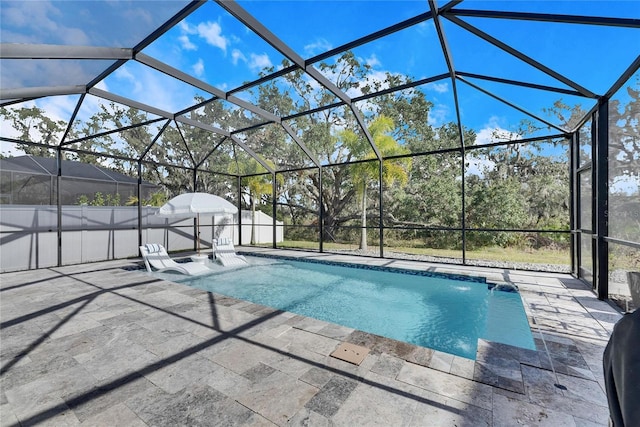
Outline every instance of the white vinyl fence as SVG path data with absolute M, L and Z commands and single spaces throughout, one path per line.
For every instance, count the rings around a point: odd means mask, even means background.
M 138 241 L 138 207 L 99 207 L 74 205 L 62 207 L 61 217 L 62 239 L 62 264 L 66 265 L 139 256 Z M 24 205 L 0 205 L 0 272 L 24 270 L 56 266 L 58 262 L 58 218 L 56 206 Z M 155 216 L 156 207 L 142 207 L 142 243 L 162 243 L 169 251 L 194 250 L 195 219 L 166 219 Z M 200 228 L 201 250 L 210 250 L 213 237 L 227 237 L 233 239 L 235 245 L 239 244 L 237 215 L 200 215 Z M 255 242 L 264 244 L 273 242 L 273 219 L 261 212 L 256 212 Z M 249 244 L 251 236 L 251 212 L 242 211 L 242 244 Z M 277 222 L 277 241 L 282 241 L 282 222 Z

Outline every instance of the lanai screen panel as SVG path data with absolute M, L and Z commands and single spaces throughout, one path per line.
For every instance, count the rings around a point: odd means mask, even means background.
M 277 37 L 301 56 L 307 58 L 318 55 L 370 34 L 429 11 L 428 2 L 401 1 L 387 2 L 370 2 L 352 1 L 342 2 L 284 1 L 276 3 L 248 1 L 237 2 L 270 30 Z M 368 19 L 361 19 L 364 15 Z
M 59 1 L 47 2 L 15 1 L 3 1 L 0 10 L 0 20 L 2 24 L 0 35 L 3 43 L 18 43 L 36 45 L 44 45 L 44 49 L 59 53 L 58 47 L 87 47 L 132 48 L 140 43 L 165 22 L 187 5 L 188 1 L 138 1 L 134 2 L 114 1 L 107 2 L 89 1 Z M 81 60 L 71 55 L 69 59 L 41 59 L 2 60 L 0 64 L 0 75 L 2 75 L 2 88 L 55 87 L 70 85 L 87 85 L 115 62 L 108 60 Z

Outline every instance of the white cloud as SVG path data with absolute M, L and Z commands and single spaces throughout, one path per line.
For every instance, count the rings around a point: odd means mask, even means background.
M 197 34 L 197 31 L 195 27 L 191 25 L 186 21 L 182 21 L 179 23 L 179 27 L 182 32 L 186 34 L 190 34 L 193 35 Z
M 238 61 L 248 62 L 247 61 L 247 60 L 243 53 L 239 50 L 237 49 L 233 49 L 231 54 L 232 58 L 232 61 L 233 65 L 237 65 Z
M 267 54 L 262 54 L 260 55 L 251 53 L 250 56 L 250 60 L 248 64 L 250 68 L 254 70 L 259 71 L 266 67 L 271 67 L 272 64 Z
M 203 75 L 204 71 L 204 63 L 202 59 L 203 58 L 199 58 L 197 62 L 192 66 L 193 72 L 194 70 L 195 75 L 199 77 Z
M 213 22 L 199 23 L 196 28 L 197 30 L 197 34 L 207 42 L 211 46 L 217 47 L 226 52 L 228 41 L 226 37 L 222 35 L 222 29 L 219 23 Z
M 185 34 L 178 37 L 178 41 L 179 41 L 182 48 L 186 50 L 197 50 L 197 46 L 191 42 L 188 36 L 188 35 Z
M 449 91 L 449 86 L 448 82 L 444 82 L 442 83 L 434 83 L 430 85 L 427 86 L 428 89 L 434 91 L 438 93 L 445 93 Z
M 370 57 L 365 60 L 365 63 L 370 66 L 373 67 L 380 66 L 381 64 L 380 60 L 377 58 L 375 54 L 372 54 Z
M 110 90 L 109 89 L 105 81 L 103 80 L 99 82 L 95 85 L 95 88 L 100 89 L 106 91 Z
M 495 162 L 491 161 L 485 156 L 480 156 L 476 157 L 468 154 L 465 158 L 465 176 L 476 175 L 483 179 L 485 172 L 492 171 L 495 167 Z
M 181 35 L 177 37 L 182 48 L 186 50 L 197 50 L 198 48 L 197 44 L 192 41 L 192 36 L 196 36 L 202 39 L 208 44 L 220 49 L 226 53 L 227 47 L 229 44 L 229 39 L 222 35 L 222 28 L 220 24 L 216 22 L 202 22 L 196 25 L 192 25 L 186 21 L 182 21 L 179 25 Z
M 493 142 L 495 142 L 492 137 L 494 129 L 495 128 L 486 127 L 477 132 L 476 134 L 475 145 L 482 145 L 489 144 Z
M 43 37 L 46 37 L 47 43 L 57 44 L 90 45 L 89 38 L 85 32 L 78 28 L 67 25 L 59 25 L 58 23 L 63 15 L 62 11 L 56 7 L 49 1 L 40 1 L 36 3 L 28 1 L 12 2 L 3 6 L 3 23 L 5 27 L 12 28 L 19 31 L 12 34 L 12 41 L 23 43 L 42 43 Z
M 195 93 L 195 89 L 191 90 L 178 80 L 168 77 L 149 68 L 137 65 L 134 62 L 130 68 L 128 63 L 121 67 L 107 79 L 112 88 L 111 92 L 124 96 L 128 98 L 166 111 L 173 112 L 183 109 L 186 106 L 193 104 L 193 97 Z
M 501 120 L 496 116 L 491 116 L 487 124 L 481 130 L 477 132 L 475 143 L 475 145 L 483 145 L 497 142 L 518 140 L 521 139 L 521 135 L 502 128 L 499 124 Z
M 511 141 L 521 139 L 520 135 L 514 132 L 508 131 L 500 126 L 501 119 L 497 116 L 491 116 L 488 121 L 481 130 L 477 132 L 476 136 L 475 145 L 484 145 L 504 141 Z M 465 159 L 467 166 L 465 172 L 465 176 L 476 175 L 483 178 L 485 173 L 495 168 L 495 162 L 491 161 L 484 155 L 475 156 L 469 153 Z
M 68 123 L 80 97 L 79 95 L 68 95 L 66 96 L 56 96 L 44 98 L 37 101 L 38 106 L 46 112 L 47 116 L 55 120 L 63 120 Z
M 15 157 L 24 155 L 25 153 L 24 151 L 18 148 L 16 144 L 4 141 L 0 141 L 0 153 L 8 157 Z M 3 130 L 3 136 L 4 134 L 4 125 L 1 125 Z M 1 118 L 0 121 L 1 124 Z
M 74 109 L 80 97 L 79 95 L 65 95 L 63 96 L 53 96 L 44 98 L 34 101 L 29 101 L 6 107 L 9 110 L 13 110 L 36 107 L 44 111 L 44 115 L 56 122 L 60 121 L 64 122 L 61 131 L 52 136 L 51 145 L 57 145 L 61 139 Z M 12 123 L 0 117 L 0 127 L 2 136 L 9 138 L 18 139 L 20 136 L 20 132 L 14 128 Z M 25 153 L 17 149 L 13 143 L 3 143 L 0 149 L 1 152 L 14 156 L 23 154 Z M 29 140 L 38 142 L 43 140 L 43 135 L 38 131 L 37 127 L 34 126 L 29 128 Z
M 331 50 L 334 47 L 325 39 L 318 39 L 314 42 L 306 45 L 303 47 L 305 54 L 311 56 Z
M 434 104 L 434 105 L 429 112 L 428 117 L 428 124 L 435 127 L 438 127 L 442 125 L 447 122 L 450 114 L 450 110 L 448 106 L 444 104 Z
M 140 92 L 142 89 L 142 85 L 140 77 L 136 78 L 129 70 L 126 64 L 122 66 L 115 71 L 114 76 L 119 80 L 126 81 L 133 86 L 133 92 Z

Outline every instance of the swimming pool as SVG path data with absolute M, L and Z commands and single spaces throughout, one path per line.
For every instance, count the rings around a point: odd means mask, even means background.
M 275 258 L 247 257 L 250 265 L 243 268 L 222 270 L 210 275 L 179 280 L 193 287 L 353 328 L 375 334 L 438 350 L 475 360 L 478 337 L 530 349 L 535 347 L 519 293 L 491 290 L 484 279 L 451 276 L 426 272 L 406 271 L 398 272 L 392 269 L 358 268 L 340 265 Z

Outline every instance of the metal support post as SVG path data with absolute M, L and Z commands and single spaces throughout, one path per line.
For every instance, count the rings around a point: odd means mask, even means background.
M 61 149 L 58 145 L 56 153 L 57 168 L 56 185 L 56 194 L 57 216 L 57 263 L 58 267 L 62 266 L 62 217 L 61 194 L 62 161 L 62 156 Z M 39 249 L 36 245 L 36 259 L 38 259 L 38 253 Z
M 379 235 L 379 254 L 380 258 L 384 258 L 384 251 L 383 247 L 384 243 L 384 239 L 383 230 L 384 232 L 383 223 L 383 162 L 382 158 L 379 162 Z
M 277 187 L 276 173 L 275 170 L 272 174 L 272 239 L 273 237 L 272 243 L 272 247 L 274 250 L 277 246 L 276 244 L 277 232 L 277 227 L 276 229 L 277 221 L 276 217 L 277 211 L 276 207 Z
M 142 223 L 142 201 L 143 203 L 142 196 L 142 166 L 141 161 L 137 161 L 137 173 L 138 177 L 137 184 L 137 200 L 138 222 L 137 220 L 138 226 L 138 246 L 142 246 L 143 242 Z
M 596 237 L 595 242 L 594 260 L 595 272 L 594 277 L 598 298 L 603 300 L 608 298 L 608 243 L 605 238 L 608 237 L 608 182 L 609 178 L 608 173 L 608 99 L 602 99 L 598 107 L 597 116 L 597 130 L 595 146 L 596 150 L 594 158 L 595 179 L 594 183 L 595 189 L 595 199 L 596 210 L 594 210 L 595 224 L 594 233 Z
M 238 191 L 237 193 L 238 223 L 238 245 L 242 245 L 243 240 L 242 239 L 242 200 L 241 179 L 239 175 L 237 178 L 237 187 Z
M 579 129 L 573 133 L 570 141 L 569 156 L 570 180 L 569 184 L 570 188 L 570 228 L 571 232 L 570 239 L 570 245 L 571 271 L 574 276 L 578 278 L 579 272 L 580 241 L 581 235 L 577 229 L 578 219 L 577 215 L 579 214 L 578 207 L 579 200 L 578 196 L 579 192 L 577 190 L 579 187 L 577 170 L 580 165 L 579 159 L 580 147 Z

